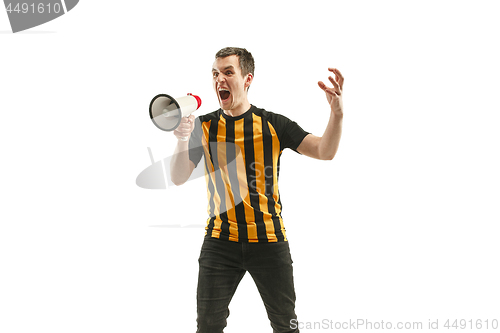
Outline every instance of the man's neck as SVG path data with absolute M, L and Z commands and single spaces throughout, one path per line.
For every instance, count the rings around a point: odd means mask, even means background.
M 249 110 L 251 106 L 251 104 L 247 101 L 246 103 L 234 109 L 228 110 L 223 110 L 224 113 L 229 116 L 234 117 L 240 116 Z

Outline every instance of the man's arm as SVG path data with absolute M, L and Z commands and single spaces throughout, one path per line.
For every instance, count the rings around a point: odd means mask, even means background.
M 181 185 L 187 181 L 191 175 L 195 167 L 194 163 L 189 159 L 189 138 L 194 128 L 194 116 L 192 114 L 187 118 L 182 118 L 181 123 L 174 132 L 174 135 L 179 139 L 175 149 L 174 154 L 170 162 L 170 172 L 172 181 L 176 186 Z M 180 138 L 187 138 L 188 140 L 184 141 Z
M 298 152 L 304 155 L 318 159 L 325 160 L 330 160 L 334 158 L 338 149 L 342 131 L 343 110 L 342 97 L 342 90 L 344 79 L 340 72 L 336 69 L 329 67 L 329 71 L 335 73 L 335 80 L 330 75 L 329 80 L 333 84 L 333 88 L 328 88 L 323 82 L 319 81 L 318 84 L 321 89 L 325 91 L 326 96 L 331 109 L 330 118 L 325 131 L 322 137 L 318 137 L 309 133 L 303 140 L 297 149 Z

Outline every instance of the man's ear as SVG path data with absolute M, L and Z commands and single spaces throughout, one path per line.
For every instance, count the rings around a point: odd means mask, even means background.
M 253 75 L 250 73 L 249 72 L 246 76 L 245 83 L 245 88 L 248 88 L 251 84 L 253 81 Z

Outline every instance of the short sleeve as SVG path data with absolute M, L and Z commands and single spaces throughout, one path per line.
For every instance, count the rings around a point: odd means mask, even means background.
M 198 116 L 195 120 L 195 124 L 193 132 L 191 134 L 189 141 L 189 158 L 194 164 L 196 168 L 203 155 L 202 138 L 202 133 L 201 122 Z
M 276 114 L 272 114 L 269 119 L 276 131 L 280 142 L 280 150 L 284 150 L 285 148 L 289 148 L 295 151 L 301 143 L 306 136 L 310 133 L 302 129 L 297 123 L 282 115 Z

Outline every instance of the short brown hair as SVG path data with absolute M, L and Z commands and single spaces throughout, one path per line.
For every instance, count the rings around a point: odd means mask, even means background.
M 216 53 L 215 58 L 224 58 L 228 56 L 234 55 L 238 56 L 242 77 L 250 73 L 254 76 L 254 59 L 251 53 L 247 51 L 247 50 L 243 48 L 231 47 L 227 47 L 220 50 Z

